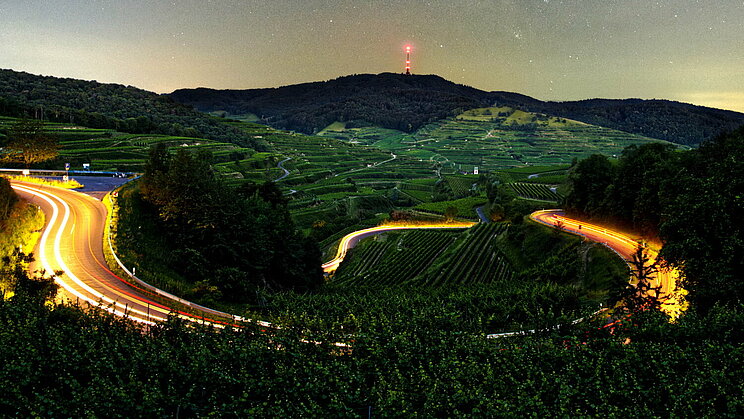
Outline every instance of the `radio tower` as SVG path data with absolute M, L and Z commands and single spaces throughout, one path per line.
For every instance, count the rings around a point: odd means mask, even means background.
M 410 58 L 411 46 L 406 44 L 405 49 L 406 54 L 405 67 L 405 74 L 407 75 L 411 75 L 410 68 L 411 70 L 411 63 Z

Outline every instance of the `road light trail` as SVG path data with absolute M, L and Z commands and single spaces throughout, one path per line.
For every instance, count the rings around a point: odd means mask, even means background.
M 560 225 L 563 230 L 570 233 L 580 235 L 590 240 L 603 244 L 614 251 L 628 263 L 632 261 L 639 244 L 637 241 L 619 232 L 608 229 L 601 226 L 566 217 L 561 210 L 545 210 L 532 213 L 529 218 L 540 223 L 550 226 Z M 674 320 L 688 308 L 684 296 L 688 293 L 677 284 L 680 277 L 679 270 L 661 265 L 657 273 L 653 275 L 651 286 L 660 286 L 659 296 L 662 301 L 661 310 Z M 660 260 L 657 252 L 650 248 L 646 248 L 651 263 L 655 263 Z M 634 283 L 633 277 L 630 283 Z
M 344 259 L 349 249 L 353 248 L 361 239 L 374 235 L 390 231 L 410 229 L 448 229 L 469 228 L 476 224 L 472 222 L 452 222 L 448 223 L 397 224 L 384 225 L 355 231 L 346 235 L 340 240 L 335 257 L 331 260 L 323 264 L 322 267 L 325 273 L 330 273 L 335 271 Z
M 214 319 L 175 310 L 151 298 L 152 293 L 130 284 L 110 271 L 106 265 L 103 253 L 103 227 L 105 223 L 106 211 L 101 202 L 80 193 L 56 188 L 13 182 L 12 186 L 22 196 L 39 204 L 47 215 L 47 221 L 37 248 L 38 264 L 49 273 L 61 270 L 65 273 L 55 280 L 70 297 L 98 306 L 116 315 L 126 316 L 135 321 L 150 325 L 166 319 L 172 313 L 190 322 L 209 323 L 217 327 L 235 324 L 231 319 Z M 627 261 L 631 260 L 637 246 L 636 241 L 620 233 L 595 225 L 565 217 L 558 209 L 534 212 L 530 217 L 537 222 L 551 226 L 561 223 L 564 230 L 606 245 Z M 334 259 L 322 265 L 324 272 L 330 273 L 336 270 L 350 249 L 363 238 L 389 231 L 412 229 L 459 229 L 468 228 L 476 224 L 471 222 L 453 223 L 405 224 L 386 225 L 359 230 L 346 235 L 341 239 Z M 686 292 L 677 286 L 678 271 L 662 269 L 657 278 L 664 294 L 673 297 L 662 305 L 662 310 L 675 318 L 686 308 L 683 297 Z M 650 249 L 650 256 L 655 260 L 659 255 Z M 268 327 L 274 327 L 267 322 L 252 321 Z
M 56 281 L 67 294 L 70 300 L 83 301 L 106 310 L 117 315 L 127 316 L 134 321 L 150 325 L 166 320 L 169 315 L 174 314 L 188 321 L 213 324 L 219 328 L 230 322 L 226 319 L 213 319 L 173 309 L 151 298 L 148 293 L 131 285 L 111 272 L 106 265 L 103 253 L 103 228 L 106 213 L 100 201 L 79 193 L 55 188 L 14 182 L 12 186 L 21 196 L 38 204 L 47 215 L 47 221 L 36 251 L 39 265 L 47 272 L 64 271 L 63 275 L 57 277 Z

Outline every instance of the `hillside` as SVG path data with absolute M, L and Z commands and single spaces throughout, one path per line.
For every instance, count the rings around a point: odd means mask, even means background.
M 231 90 L 199 89 L 181 89 L 169 94 L 176 102 L 191 105 L 202 112 L 224 112 L 229 115 L 256 114 L 272 126 L 310 133 L 316 132 L 336 121 L 347 122 L 347 127 L 377 125 L 387 128 L 411 132 L 431 122 L 460 113 L 459 111 L 488 105 L 513 107 L 533 112 L 539 112 L 685 145 L 696 145 L 725 131 L 731 131 L 744 124 L 744 114 L 665 100 L 645 100 L 637 99 L 615 100 L 597 99 L 569 102 L 546 102 L 516 93 L 504 92 L 488 92 L 451 82 L 435 75 L 422 75 L 406 76 L 401 74 L 383 73 L 378 75 L 366 74 L 347 76 L 332 80 L 265 89 Z
M 175 101 L 193 106 L 203 112 L 222 111 L 236 115 L 250 113 L 262 116 L 273 126 L 310 133 L 318 131 L 335 121 L 349 122 L 358 126 L 374 124 L 409 132 L 427 123 L 455 114 L 454 109 L 467 109 L 487 105 L 489 101 L 482 91 L 469 87 L 455 84 L 435 75 L 411 76 L 389 73 L 384 73 L 377 75 L 365 74 L 342 77 L 324 82 L 316 82 L 266 89 L 240 90 L 188 89 L 177 90 L 170 95 Z
M 0 115 L 15 117 L 34 117 L 56 122 L 61 122 L 94 128 L 112 129 L 133 134 L 161 134 L 191 137 L 199 137 L 230 142 L 243 146 L 253 147 L 253 141 L 243 133 L 191 108 L 177 103 L 168 97 L 134 87 L 73 79 L 42 76 L 17 71 L 0 69 Z
M 618 100 L 604 99 L 591 99 L 571 102 L 545 102 L 529 107 L 533 110 L 540 111 L 588 123 L 687 145 L 695 145 L 723 133 L 732 131 L 744 124 L 744 114 L 737 112 L 705 107 L 667 100 L 653 100 L 631 99 Z

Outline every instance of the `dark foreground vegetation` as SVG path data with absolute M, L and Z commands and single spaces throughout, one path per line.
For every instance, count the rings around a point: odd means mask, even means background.
M 717 303 L 741 305 L 744 300 L 744 181 L 744 128 L 703 144 L 697 149 L 679 152 L 659 143 L 627 148 L 616 164 L 603 156 L 595 155 L 578 163 L 568 174 L 572 189 L 566 200 L 566 207 L 575 213 L 645 231 L 649 235 L 657 234 L 664 244 L 661 254 L 668 262 L 683 269 L 685 286 L 690 292 L 689 298 L 699 310 L 707 311 Z
M 613 335 L 591 323 L 538 336 L 494 340 L 466 332 L 469 316 L 480 315 L 477 303 L 464 310 L 452 304 L 462 292 L 455 289 L 439 296 L 426 295 L 406 305 L 392 293 L 368 293 L 345 300 L 287 294 L 270 302 L 275 310 L 282 313 L 284 328 L 268 334 L 249 326 L 243 329 L 218 331 L 188 327 L 175 320 L 144 331 L 126 320 L 95 311 L 82 312 L 78 307 L 45 305 L 38 296 L 43 287 L 23 285 L 30 280 L 17 275 L 17 293 L 9 300 L 0 300 L 0 353 L 2 393 L 0 397 L 0 412 L 8 416 L 76 417 L 311 416 L 359 417 L 370 413 L 374 416 L 547 416 L 620 415 L 632 417 L 671 416 L 698 417 L 704 416 L 735 417 L 744 414 L 742 391 L 744 355 L 741 329 L 744 325 L 742 309 L 713 308 L 704 318 L 692 312 L 673 325 L 650 314 L 616 330 Z M 303 342 L 313 321 L 327 327 L 311 336 L 325 343 L 317 345 Z M 345 354 L 328 343 L 339 340 L 353 343 L 353 350 Z M 343 320 L 336 319 L 338 309 L 349 310 Z
M 246 183 L 237 189 L 229 187 L 215 176 L 210 166 L 211 159 L 208 153 L 192 153 L 181 148 L 172 156 L 163 142 L 152 148 L 141 183 L 126 188 L 119 200 L 123 205 L 120 214 L 126 221 L 120 224 L 118 243 L 126 259 L 139 265 L 139 272 L 157 277 L 164 271 L 191 284 L 189 288 L 172 290 L 190 298 L 198 298 L 207 304 L 222 299 L 233 302 L 255 302 L 257 290 L 278 291 L 288 289 L 307 290 L 317 287 L 322 281 L 320 253 L 316 243 L 295 229 L 281 191 L 271 182 L 260 185 Z

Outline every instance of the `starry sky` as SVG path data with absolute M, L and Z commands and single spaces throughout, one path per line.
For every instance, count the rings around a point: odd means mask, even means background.
M 403 72 L 405 44 L 412 44 L 413 73 L 436 74 L 450 80 L 485 90 L 503 90 L 526 94 L 544 100 L 570 100 L 590 98 L 663 98 L 744 112 L 744 0 L 442 0 L 365 0 L 243 0 L 0 0 L 0 68 L 130 85 L 162 93 L 185 87 L 258 88 L 329 79 L 356 73 Z

